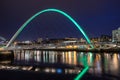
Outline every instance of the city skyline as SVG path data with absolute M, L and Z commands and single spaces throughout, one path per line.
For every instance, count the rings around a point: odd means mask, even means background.
M 26 1 L 22 0 L 20 1 L 16 0 L 8 1 L 3 0 L 5 1 L 1 1 L 0 6 L 1 13 L 0 14 L 0 22 L 1 20 L 0 27 L 1 25 L 0 30 L 0 36 L 2 36 L 9 40 L 17 30 L 26 20 L 39 11 L 48 8 L 54 8 L 59 9 L 64 11 L 74 18 L 82 27 L 88 35 L 90 37 L 94 37 L 99 36 L 103 34 L 107 35 L 111 35 L 112 34 L 112 30 L 117 29 L 119 26 L 120 28 L 120 10 L 119 12 L 120 4 L 119 6 L 120 1 L 118 0 L 111 1 L 105 0 L 97 1 L 93 0 L 89 1 L 82 0 L 80 1 L 76 1 L 70 0 L 69 2 L 67 1 L 58 1 L 54 0 L 50 1 Z M 51 12 L 50 13 L 44 14 L 39 17 L 29 24 L 26 28 L 21 34 L 18 38 L 19 39 L 23 38 L 27 40 L 29 39 L 33 39 L 33 40 L 39 37 L 46 38 L 46 37 L 50 38 L 54 38 L 73 37 L 83 37 L 81 33 L 76 29 L 72 23 L 65 18 L 59 14 Z M 56 19 L 57 17 L 57 21 Z

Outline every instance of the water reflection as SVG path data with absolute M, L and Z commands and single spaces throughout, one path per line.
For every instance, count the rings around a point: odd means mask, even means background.
M 31 62 L 35 63 L 61 63 L 73 65 L 77 65 L 77 55 L 76 51 L 70 52 L 62 52 L 48 51 L 20 51 L 22 52 L 18 52 L 13 55 L 15 55 L 14 62 L 26 61 L 25 62 L 25 63 L 33 61 Z
M 118 75 L 119 72 L 120 72 L 119 66 L 120 68 L 119 57 L 118 56 L 120 55 L 115 53 L 114 54 L 108 55 L 108 59 L 106 59 L 105 63 L 106 62 L 105 65 L 106 66 L 105 69 L 109 73 L 115 74 Z M 109 65 L 109 66 L 108 65 Z M 107 68 L 108 67 L 108 68 Z
M 118 76 L 120 73 L 120 68 L 119 70 L 120 64 L 120 54 L 116 53 L 92 53 L 88 52 L 88 53 L 72 51 L 65 51 L 67 52 L 60 51 L 62 52 L 58 51 L 59 52 L 55 51 L 47 51 L 31 50 L 24 50 L 22 51 L 15 51 L 14 56 L 15 54 L 14 63 L 15 64 L 22 63 L 26 64 L 30 64 L 35 65 L 33 64 L 38 64 L 38 65 L 42 63 L 47 64 L 55 64 L 57 63 L 74 66 L 74 67 L 76 66 L 77 67 L 82 65 L 84 66 L 88 65 L 90 66 L 89 73 L 94 74 L 92 75 L 102 76 L 104 74 L 109 74 Z M 64 71 L 67 73 L 67 70 Z M 54 73 L 54 70 L 53 71 Z

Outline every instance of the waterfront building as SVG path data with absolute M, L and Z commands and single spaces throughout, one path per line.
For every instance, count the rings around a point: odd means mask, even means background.
M 112 38 L 111 36 L 107 35 L 101 35 L 100 38 L 100 42 L 111 42 Z
M 112 42 L 119 43 L 120 43 L 120 27 L 117 29 L 112 31 Z
M 100 42 L 100 38 L 98 37 L 95 37 L 91 38 L 91 40 L 92 43 L 96 43 Z
M 40 43 L 42 43 L 43 39 L 42 38 L 38 38 L 37 42 Z

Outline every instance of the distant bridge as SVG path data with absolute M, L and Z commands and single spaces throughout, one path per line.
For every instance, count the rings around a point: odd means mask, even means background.
M 1 36 L 0 36 L 0 40 L 5 41 L 7 40 L 3 37 Z

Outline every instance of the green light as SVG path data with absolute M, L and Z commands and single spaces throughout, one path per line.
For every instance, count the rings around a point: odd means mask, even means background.
M 88 71 L 89 67 L 88 65 L 87 67 L 86 67 L 81 71 L 83 72 L 80 72 L 74 80 L 80 80 L 84 74 Z
M 90 41 L 90 40 L 86 34 L 78 23 L 70 16 L 66 13 L 60 10 L 56 9 L 46 9 L 44 10 L 43 10 L 37 13 L 28 19 L 18 30 L 10 40 L 6 46 L 7 48 L 10 44 L 11 46 L 11 44 L 22 31 L 31 21 L 41 14 L 47 12 L 55 12 L 59 13 L 63 15 L 71 21 L 78 29 L 83 35 L 89 44 L 90 44 L 91 48 L 94 48 Z
M 81 62 L 82 60 L 82 64 L 83 64 L 85 68 L 81 71 L 83 72 L 81 72 L 73 79 L 76 80 L 80 80 L 87 71 L 88 71 L 89 67 L 87 62 L 87 58 L 83 53 L 83 56 L 79 58 L 80 60 Z M 93 59 L 93 56 L 91 52 L 89 52 L 90 55 L 92 59 Z M 92 62 L 91 61 L 91 63 L 92 63 Z M 92 60 L 92 61 L 93 61 L 93 60 Z

